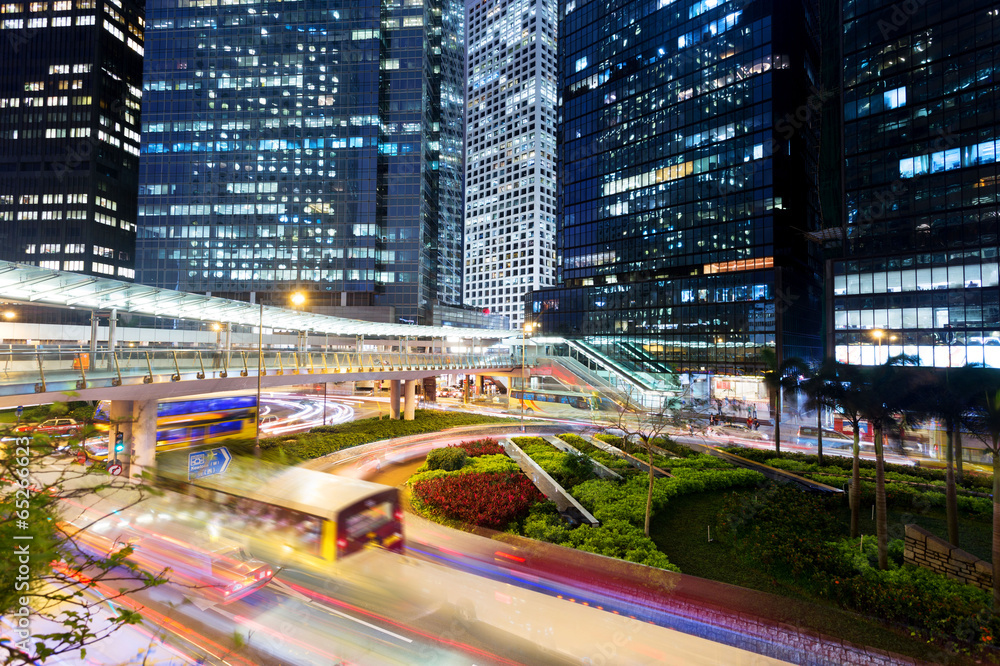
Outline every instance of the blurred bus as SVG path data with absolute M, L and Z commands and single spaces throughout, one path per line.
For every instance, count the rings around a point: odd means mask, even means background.
M 377 547 L 396 553 L 404 553 L 401 507 L 397 488 L 305 469 L 291 468 L 268 480 L 238 482 L 230 478 L 224 489 L 207 479 L 200 479 L 195 483 L 159 476 L 158 485 L 178 492 L 194 501 L 206 501 L 214 505 L 217 526 L 242 542 L 251 553 L 268 561 L 282 564 L 292 560 L 319 568 L 371 547 Z
M 255 437 L 257 418 L 257 404 L 255 396 L 223 396 L 219 397 L 162 401 L 157 405 L 157 425 L 156 448 L 157 452 L 221 442 L 230 439 L 251 439 Z M 95 428 L 106 433 L 110 428 L 110 401 L 101 401 L 95 413 Z M 107 439 L 103 438 L 87 444 L 88 452 L 93 458 L 102 459 L 107 458 Z

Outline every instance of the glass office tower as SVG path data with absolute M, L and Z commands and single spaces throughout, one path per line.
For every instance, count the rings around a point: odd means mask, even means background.
M 1000 94 L 997 89 L 997 44 L 1000 40 L 1000 11 L 991 3 L 963 0 L 945 3 L 899 3 L 843 1 L 846 231 L 841 258 L 832 262 L 832 294 L 835 355 L 840 361 L 871 365 L 900 353 L 918 355 L 923 366 L 956 367 L 972 361 L 1000 368 L 1000 290 L 998 276 L 998 180 L 997 154 L 1000 149 Z
M 543 332 L 578 338 L 633 371 L 656 373 L 682 372 L 749 373 L 760 369 L 759 350 L 774 347 L 780 358 L 819 356 L 821 348 L 819 261 L 804 234 L 818 226 L 815 122 L 826 95 L 818 86 L 816 7 L 810 2 L 639 1 L 563 0 L 560 38 L 560 138 L 559 257 L 562 288 L 536 290 L 531 296 L 531 308 Z
M 466 230 L 465 303 L 509 317 L 514 328 L 521 328 L 524 321 L 524 295 L 529 289 L 555 285 L 555 191 L 557 4 L 554 0 L 503 0 L 499 2 L 471 2 L 467 5 L 468 45 L 468 123 L 466 133 Z
M 134 276 L 144 19 L 142 5 L 128 0 L 58 0 L 5 2 L 0 3 L 0 258 L 49 268 L 131 280 Z
M 463 7 L 451 0 L 330 1 L 321 3 L 218 0 L 152 0 L 149 6 L 140 195 L 139 281 L 147 284 L 287 305 L 289 291 L 305 291 L 308 309 L 346 307 L 357 317 L 368 308 L 392 308 L 400 320 L 428 322 L 434 303 L 459 304 L 461 291 L 462 119 Z

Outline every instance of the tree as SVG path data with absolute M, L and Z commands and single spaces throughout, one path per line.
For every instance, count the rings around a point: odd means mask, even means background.
M 921 378 L 923 386 L 915 402 L 919 410 L 928 415 L 939 419 L 945 424 L 946 438 L 946 515 L 949 542 L 954 546 L 959 546 L 957 498 L 957 484 L 955 472 L 956 443 L 960 437 L 961 425 L 975 398 L 982 388 L 982 367 L 972 364 L 967 364 L 959 368 L 928 369 Z
M 879 568 L 888 569 L 888 535 L 884 461 L 884 441 L 886 429 L 897 422 L 897 417 L 908 398 L 909 391 L 899 367 L 906 364 L 917 364 L 918 358 L 899 354 L 888 359 L 884 364 L 861 370 L 858 383 L 854 388 L 860 413 L 869 423 L 873 430 L 876 459 L 876 528 Z
M 13 556 L 5 560 L 13 565 L 0 569 L 0 611 L 17 622 L 12 641 L 0 645 L 3 664 L 37 663 L 53 656 L 77 651 L 105 638 L 122 626 L 140 621 L 140 615 L 119 604 L 112 605 L 116 613 L 106 624 L 93 621 L 106 603 L 165 582 L 162 572 L 156 574 L 141 571 L 128 560 L 132 548 L 124 548 L 105 556 L 93 555 L 79 544 L 78 535 L 90 525 L 75 530 L 67 529 L 60 521 L 68 502 L 92 501 L 97 493 L 117 490 L 119 495 L 128 497 L 124 507 L 117 503 L 116 508 L 127 508 L 144 500 L 148 492 L 123 480 L 115 486 L 107 475 L 71 463 L 64 457 L 56 457 L 56 448 L 44 437 L 7 438 L 0 458 L 0 476 L 11 481 L 0 495 L 0 539 L 13 548 Z M 32 627 L 34 619 L 61 629 L 45 633 Z M 84 592 L 99 588 L 105 599 Z M 70 453 L 79 446 L 71 442 Z
M 646 454 L 648 469 L 648 487 L 645 511 L 644 532 L 647 537 L 650 533 L 651 511 L 654 481 L 653 459 L 654 451 L 654 441 L 663 435 L 668 427 L 681 425 L 678 411 L 683 403 L 679 398 L 665 397 L 658 409 L 651 411 L 645 410 L 637 398 L 636 390 L 630 387 L 625 398 L 625 404 L 621 406 L 618 418 L 614 425 L 601 427 L 605 431 L 613 429 L 623 433 L 623 446 L 627 449 L 638 441 Z
M 851 512 L 850 533 L 852 538 L 857 538 L 859 534 L 860 496 L 860 424 L 862 419 L 860 386 L 862 381 L 862 376 L 860 367 L 834 361 L 825 368 L 828 374 L 827 395 L 831 405 L 851 424 L 853 431 L 852 457 L 853 461 L 849 500 Z
M 834 407 L 835 403 L 834 399 L 835 391 L 831 384 L 831 380 L 836 378 L 836 361 L 827 358 L 819 367 L 811 370 L 806 381 L 801 388 L 808 397 L 806 408 L 815 410 L 817 418 L 817 442 L 818 462 L 821 467 L 824 463 L 823 454 L 823 419 L 824 409 Z
M 779 361 L 777 354 L 774 349 L 765 346 L 760 353 L 760 357 L 766 368 L 763 374 L 763 379 L 768 391 L 770 404 L 774 405 L 774 431 L 775 451 L 780 453 L 780 423 L 782 408 L 783 393 L 789 392 L 793 393 L 798 390 L 798 378 L 808 372 L 808 367 L 802 359 L 795 357 Z
M 971 418 L 966 421 L 971 431 L 986 444 L 992 455 L 993 477 L 993 521 L 992 528 L 993 606 L 993 614 L 1000 614 L 1000 371 L 992 369 L 984 370 L 979 373 L 981 377 L 981 390 L 973 397 Z

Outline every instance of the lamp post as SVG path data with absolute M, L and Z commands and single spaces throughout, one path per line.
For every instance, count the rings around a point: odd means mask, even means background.
M 531 323 L 525 322 L 522 327 L 522 352 L 521 377 L 520 409 L 521 415 L 521 431 L 524 432 L 524 413 L 525 406 L 524 402 L 525 384 L 525 365 L 526 337 L 530 334 L 534 327 Z
M 255 440 L 254 455 L 259 458 L 261 455 L 260 440 L 261 418 L 261 376 L 263 367 L 262 352 L 263 310 L 263 303 L 259 303 L 259 325 L 258 329 L 259 333 L 258 342 L 258 369 L 256 387 L 256 417 Z

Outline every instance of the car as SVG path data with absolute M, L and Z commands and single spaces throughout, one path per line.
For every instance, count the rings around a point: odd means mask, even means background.
M 757 440 L 766 440 L 766 434 L 753 430 L 741 425 L 731 424 L 732 425 L 710 426 L 706 432 L 710 435 L 725 438 L 737 438 Z
M 26 424 L 19 426 L 14 429 L 14 433 L 23 433 L 42 434 L 55 437 L 67 437 L 79 435 L 83 428 L 83 424 L 71 418 L 53 418 L 36 425 Z

